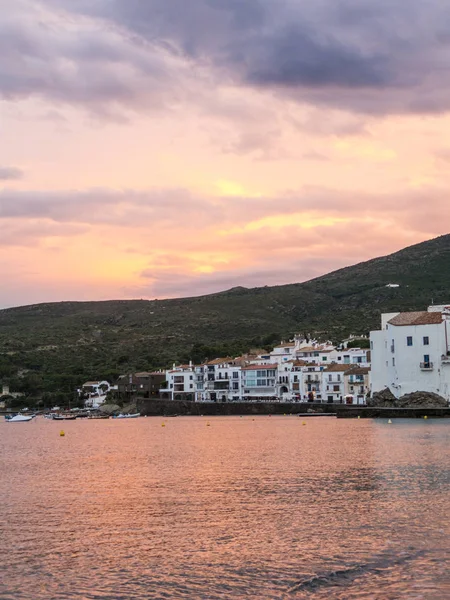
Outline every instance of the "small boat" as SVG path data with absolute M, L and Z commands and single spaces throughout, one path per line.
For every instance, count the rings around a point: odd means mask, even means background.
M 65 421 L 70 420 L 75 420 L 77 419 L 77 415 L 54 415 L 53 418 L 53 420 L 61 421 L 63 420 Z
M 114 417 L 118 419 L 129 418 L 135 418 L 140 417 L 140 413 L 130 414 L 124 414 L 120 413 L 117 417 Z
M 7 422 L 27 422 L 32 420 L 34 416 L 35 415 L 31 416 L 21 415 L 20 414 L 10 417 L 11 416 L 6 416 L 5 418 Z
M 108 419 L 111 417 L 108 415 L 91 415 L 87 417 L 87 419 L 94 420 L 104 419 Z

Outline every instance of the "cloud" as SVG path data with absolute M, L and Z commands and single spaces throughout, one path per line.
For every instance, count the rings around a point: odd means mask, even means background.
M 56 11 L 52 12 L 44 5 L 32 4 L 19 0 L 12 5 L 8 0 L 0 0 L 0 8 L 3 16 L 0 25 L 0 98 L 12 101 L 33 97 L 42 98 L 55 104 L 64 104 L 82 107 L 98 115 L 120 120 L 125 118 L 124 110 L 156 110 L 176 103 L 183 95 L 183 62 L 157 42 L 133 40 L 112 28 L 88 19 L 69 19 Z
M 299 102 L 336 107 L 351 111 L 378 114 L 413 112 L 422 113 L 447 111 L 450 106 L 449 72 L 450 58 L 448 51 L 450 41 L 445 24 L 450 20 L 450 6 L 443 0 L 410 0 L 406 11 L 403 0 L 366 0 L 363 4 L 356 0 L 306 0 L 299 2 L 292 0 L 255 0 L 251 3 L 234 0 L 130 0 L 99 0 L 95 3 L 76 0 L 54 0 L 55 4 L 77 13 L 114 24 L 120 31 L 131 33 L 148 43 L 157 40 L 197 65 L 207 66 L 220 80 L 238 82 L 243 86 L 278 92 Z
M 23 178 L 24 172 L 20 169 L 16 167 L 9 167 L 0 165 L 0 181 L 11 180 L 18 180 Z
M 40 96 L 55 104 L 62 103 L 82 107 L 99 116 L 124 120 L 128 111 L 172 110 L 177 106 L 211 106 L 203 90 L 215 88 L 218 96 L 224 87 L 231 85 L 288 98 L 300 104 L 331 107 L 350 112 L 380 115 L 399 113 L 435 113 L 450 109 L 450 38 L 445 24 L 450 21 L 450 7 L 445 0 L 410 0 L 406 11 L 403 0 L 311 0 L 255 0 L 248 2 L 233 0 L 101 0 L 51 0 L 36 2 L 0 0 L 3 17 L 0 27 L 0 92 L 2 97 L 11 100 Z

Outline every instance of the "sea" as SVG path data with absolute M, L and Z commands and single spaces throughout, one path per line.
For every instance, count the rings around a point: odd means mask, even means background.
M 450 599 L 450 420 L 352 420 L 281 415 L 277 416 L 140 418 L 127 420 L 84 420 L 56 422 L 39 417 L 28 423 L 7 423 L 0 416 L 0 599 L 21 600 L 240 599 L 389 600 Z

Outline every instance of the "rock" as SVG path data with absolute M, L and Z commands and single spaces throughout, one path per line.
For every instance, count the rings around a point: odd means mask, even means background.
M 448 407 L 448 403 L 446 399 L 439 395 L 431 392 L 418 391 L 416 392 L 404 395 L 397 400 L 397 405 L 401 408 L 444 408 Z
M 394 407 L 398 406 L 397 403 L 397 399 L 394 395 L 389 388 L 387 388 L 379 392 L 375 392 L 371 398 L 367 402 L 368 406 L 379 407 Z
M 124 406 L 121 412 L 123 413 L 121 414 L 135 414 L 140 411 L 137 410 L 137 405 L 134 403 L 130 403 L 132 404 L 124 405 Z
M 115 404 L 106 404 L 101 406 L 101 412 L 110 415 L 117 413 L 118 415 L 121 411 L 121 407 Z

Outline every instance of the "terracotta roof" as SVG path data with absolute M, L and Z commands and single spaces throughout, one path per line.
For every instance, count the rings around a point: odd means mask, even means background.
M 345 364 L 338 364 L 334 363 L 336 364 L 329 364 L 325 370 L 327 372 L 344 372 L 349 370 L 350 366 L 351 365 Z
M 228 363 L 233 362 L 234 358 L 233 360 L 231 357 L 228 357 L 224 358 L 217 358 L 206 363 L 208 365 L 216 365 Z
M 278 365 L 274 364 L 263 364 L 259 365 L 253 364 L 255 365 L 250 365 L 242 367 L 242 370 L 252 370 L 271 369 L 277 369 Z
M 441 312 L 435 312 L 419 311 L 417 312 L 410 312 L 400 313 L 389 321 L 389 324 L 396 326 L 409 326 L 424 325 L 439 324 L 443 321 Z
M 327 346 L 318 346 L 314 347 L 306 347 L 298 349 L 297 353 L 306 352 L 317 352 L 324 353 L 331 352 L 335 349 L 334 348 L 330 348 Z
M 366 375 L 371 371 L 371 367 L 360 367 L 357 365 L 352 365 L 352 367 L 347 370 L 345 374 L 360 375 Z
M 302 366 L 308 366 L 310 363 L 307 362 L 302 360 L 297 360 L 293 362 L 293 366 L 297 367 Z

